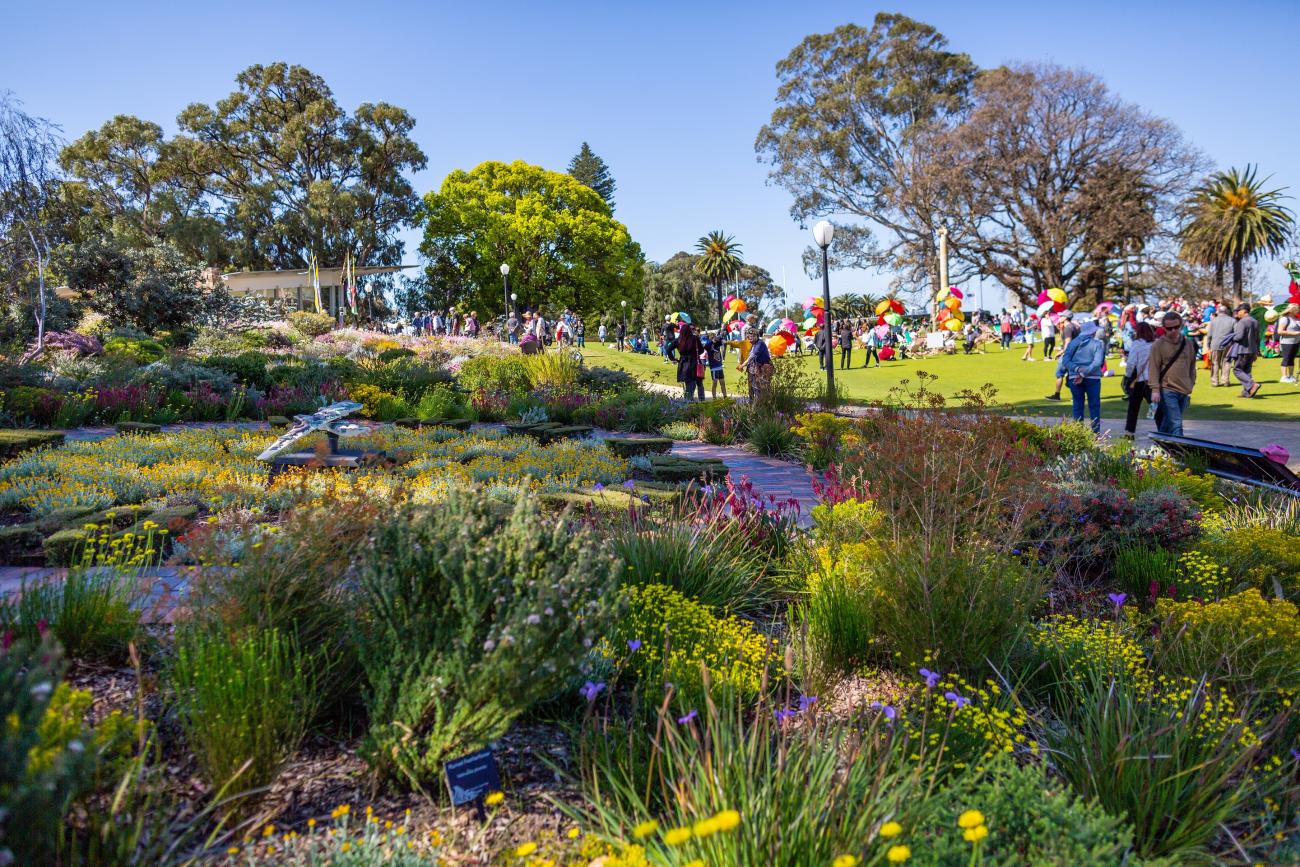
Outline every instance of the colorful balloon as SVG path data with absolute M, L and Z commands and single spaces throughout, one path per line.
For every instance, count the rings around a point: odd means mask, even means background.
M 942 323 L 949 319 L 953 316 L 953 311 L 945 307 L 939 309 L 936 318 L 936 322 Z
M 884 317 L 886 323 L 891 326 L 896 326 L 901 324 L 903 320 L 902 315 L 896 312 L 891 312 Z
M 875 306 L 875 313 L 878 315 L 882 315 L 891 309 L 890 299 L 883 299 Z
M 950 297 L 951 291 L 949 287 L 944 287 L 939 290 L 936 296 L 936 301 L 943 301 L 949 297 Z
M 890 299 L 890 310 L 899 315 L 905 314 L 906 310 L 903 304 L 896 299 Z
M 1049 288 L 1046 293 L 1048 298 L 1059 303 L 1066 303 L 1068 299 L 1067 294 L 1061 288 Z
M 943 323 L 943 327 L 948 330 L 954 332 L 958 331 L 963 327 L 961 322 L 955 318 L 950 318 Z
M 1049 299 L 1045 299 L 1038 304 L 1037 311 L 1038 315 L 1041 316 L 1048 314 L 1052 311 L 1055 302 Z
M 952 295 L 958 299 L 963 299 L 964 295 L 960 289 L 956 287 L 949 287 L 949 290 Z
M 943 303 L 947 308 L 954 311 L 957 311 L 961 309 L 961 300 L 955 297 L 950 297 Z

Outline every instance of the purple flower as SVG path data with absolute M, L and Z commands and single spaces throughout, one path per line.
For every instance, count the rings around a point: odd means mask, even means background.
M 937 673 L 921 667 L 918 671 L 925 680 L 927 689 L 935 688 L 941 676 Z
M 949 691 L 944 694 L 945 699 L 954 704 L 959 709 L 970 703 L 969 700 L 952 691 Z
M 627 479 L 623 484 L 624 487 L 630 490 L 635 487 L 635 482 L 631 479 Z
M 590 681 L 586 681 L 579 691 L 582 696 L 589 702 L 593 702 L 597 696 L 605 687 L 604 682 L 594 683 Z
M 637 639 L 630 639 L 626 641 L 629 651 L 635 653 L 641 648 L 642 644 L 641 640 Z
M 604 489 L 604 484 L 598 482 L 593 485 L 593 490 L 599 491 Z
M 1292 748 L 1290 751 L 1292 757 L 1298 761 L 1300 761 L 1300 749 Z
M 1123 606 L 1123 605 L 1127 598 L 1127 594 L 1123 593 L 1112 593 L 1107 595 L 1110 600 L 1117 608 Z
M 678 723 L 684 725 L 694 720 L 698 714 L 698 710 L 692 709 L 683 716 L 676 719 Z
M 782 708 L 774 711 L 774 716 L 777 722 L 783 722 L 794 715 L 795 711 Z
M 810 707 L 818 701 L 817 696 L 801 696 L 799 701 L 800 709 L 799 707 L 800 712 L 804 712 L 808 711 Z
M 891 721 L 895 720 L 897 716 L 897 712 L 895 708 L 889 705 L 885 705 L 877 701 L 873 701 L 869 707 L 880 709 L 885 718 Z

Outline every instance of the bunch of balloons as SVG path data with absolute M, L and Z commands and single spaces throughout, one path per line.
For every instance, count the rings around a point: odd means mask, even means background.
M 722 321 L 724 325 L 734 318 L 747 310 L 747 305 L 745 301 L 734 295 L 728 295 L 723 301 L 724 313 Z
M 892 326 L 901 324 L 905 308 L 903 304 L 896 299 L 885 298 L 881 300 L 876 306 L 874 311 L 877 316 L 877 327 L 884 325 Z
M 940 290 L 937 299 L 941 305 L 936 316 L 936 321 L 940 328 L 954 332 L 961 330 L 966 320 L 961 308 L 964 295 L 958 287 L 947 287 Z
M 1059 313 L 1066 309 L 1068 302 L 1067 292 L 1059 288 L 1050 288 L 1039 293 L 1036 302 L 1038 315 L 1041 317 L 1045 315 Z
M 803 305 L 806 316 L 801 326 L 805 336 L 812 336 L 824 326 L 826 318 L 826 313 L 823 299 L 819 297 L 810 297 Z
M 766 328 L 766 342 L 772 357 L 781 357 L 798 340 L 796 323 L 791 319 L 787 318 L 780 320 L 773 320 Z

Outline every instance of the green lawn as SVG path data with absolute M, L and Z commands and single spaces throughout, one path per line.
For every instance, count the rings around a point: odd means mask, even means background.
M 1017 345 L 1005 353 L 996 344 L 983 353 L 886 362 L 879 368 L 862 369 L 862 350 L 854 350 L 855 367 L 847 371 L 836 370 L 836 379 L 852 402 L 885 399 L 891 387 L 921 369 L 938 377 L 935 387 L 947 395 L 990 382 L 997 388 L 997 399 L 1015 414 L 1051 416 L 1070 415 L 1069 390 L 1065 389 L 1061 403 L 1044 399 L 1054 388 L 1055 363 L 1041 361 L 1041 346 L 1035 346 L 1036 362 L 1022 362 L 1023 345 Z M 1264 385 L 1254 400 L 1238 399 L 1239 386 L 1211 388 L 1207 371 L 1201 369 L 1187 418 L 1213 420 L 1300 421 L 1300 384 L 1279 384 L 1279 360 L 1275 358 L 1256 361 L 1255 376 Z M 675 366 L 663 363 L 659 356 L 617 352 L 591 341 L 583 351 L 588 364 L 623 369 L 642 380 L 675 385 Z M 1111 359 L 1117 375 L 1102 381 L 1102 416 L 1109 418 L 1124 418 L 1126 405 L 1121 393 L 1119 360 Z M 735 355 L 731 355 L 727 369 L 728 388 L 744 393 L 744 377 L 735 371 Z M 821 377 L 814 356 L 807 355 L 800 362 Z

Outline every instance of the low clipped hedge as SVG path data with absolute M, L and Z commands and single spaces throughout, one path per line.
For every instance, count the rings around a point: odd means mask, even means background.
M 673 445 L 673 440 L 661 437 L 634 438 L 622 437 L 611 437 L 604 440 L 607 447 L 618 456 L 626 459 L 636 456 L 655 454 L 664 454 L 670 451 Z
M 0 461 L 11 459 L 25 451 L 36 448 L 47 446 L 59 446 L 65 441 L 63 432 L 14 429 L 0 429 Z

